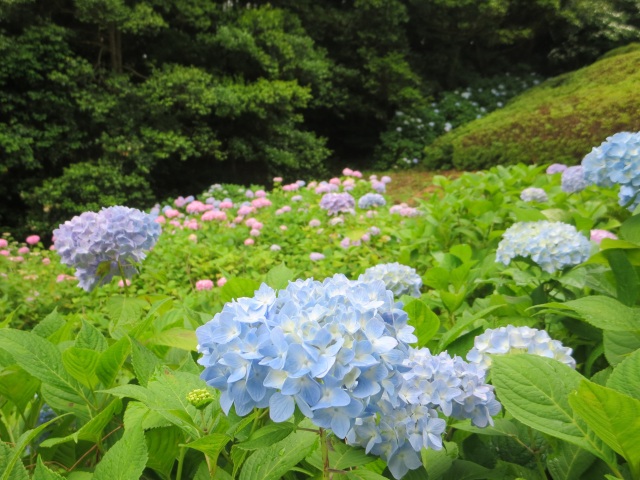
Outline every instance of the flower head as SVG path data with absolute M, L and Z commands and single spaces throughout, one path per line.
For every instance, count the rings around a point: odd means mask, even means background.
M 530 187 L 524 189 L 521 193 L 520 197 L 522 201 L 529 202 L 537 202 L 539 203 L 546 202 L 548 199 L 546 192 L 540 188 Z
M 584 170 L 582 165 L 569 167 L 562 172 L 561 185 L 562 190 L 567 193 L 575 193 L 584 190 L 589 184 L 584 175 Z
M 598 229 L 594 229 L 590 231 L 590 240 L 598 244 L 605 238 L 614 239 L 614 240 L 619 238 L 616 235 L 606 230 Z
M 369 268 L 357 278 L 361 281 L 365 281 L 382 280 L 388 290 L 390 290 L 398 297 L 405 294 L 420 298 L 420 289 L 422 286 L 422 280 L 414 268 L 397 263 L 380 264 Z
M 122 206 L 104 208 L 99 212 L 86 212 L 66 222 L 53 232 L 55 236 L 55 246 L 63 264 L 76 268 L 76 276 L 79 280 L 79 286 L 88 291 L 100 284 L 107 283 L 115 276 L 123 274 L 129 279 L 136 271 L 136 265 L 146 258 L 146 252 L 154 246 L 160 234 L 160 225 L 154 221 L 154 217 L 139 210 Z
M 590 256 L 591 246 L 588 239 L 578 232 L 574 226 L 560 222 L 537 221 L 539 222 L 521 222 L 515 224 L 505 231 L 496 253 L 496 261 L 508 265 L 515 258 L 519 256 L 530 258 L 545 271 L 551 273 L 569 266 L 577 265 L 587 260 Z
M 328 211 L 329 215 L 334 215 L 341 212 L 346 213 L 354 213 L 355 201 L 353 197 L 348 193 L 344 192 L 342 193 L 326 193 L 322 198 L 320 202 L 320 207 L 323 209 Z
M 368 209 L 386 205 L 386 201 L 383 196 L 377 193 L 367 193 L 361 197 L 358 201 L 358 207 L 361 209 Z
M 640 133 L 621 132 L 609 137 L 598 147 L 594 147 L 590 153 L 583 158 L 582 163 L 585 173 L 585 177 L 589 183 L 604 187 L 609 187 L 615 184 L 630 186 L 636 191 L 640 188 Z
M 207 290 L 211 290 L 213 287 L 213 281 L 209 279 L 203 279 L 197 281 L 195 286 L 198 291 Z
M 549 174 L 555 174 L 564 172 L 568 167 L 564 164 L 554 163 L 547 168 L 546 173 Z

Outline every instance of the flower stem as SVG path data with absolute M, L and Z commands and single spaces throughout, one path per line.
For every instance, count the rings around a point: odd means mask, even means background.
M 321 428 L 320 427 L 319 431 L 323 463 L 323 472 L 322 476 L 323 480 L 332 480 L 333 476 L 330 468 L 329 455 L 329 444 L 330 440 L 327 434 L 325 429 Z

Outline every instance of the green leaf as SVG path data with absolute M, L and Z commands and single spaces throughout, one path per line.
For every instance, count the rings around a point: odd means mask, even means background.
M 440 450 L 426 449 L 421 450 L 421 458 L 429 480 L 440 480 L 446 472 L 450 469 L 455 459 L 458 459 L 459 451 L 458 445 L 454 442 L 443 442 L 443 449 Z
M 245 278 L 233 278 L 228 280 L 226 284 L 222 287 L 220 295 L 222 303 L 226 303 L 238 298 L 245 297 L 253 297 L 255 290 L 259 289 L 260 284 L 254 280 Z
M 36 467 L 34 473 L 33 480 L 64 480 L 64 477 L 54 472 L 45 466 L 40 456 L 38 456 Z
M 247 441 L 236 444 L 236 447 L 247 450 L 253 450 L 267 446 L 272 445 L 285 438 L 295 430 L 295 424 L 288 422 L 283 422 L 281 423 L 270 423 L 259 429 L 254 432 Z
M 272 288 L 277 290 L 286 288 L 289 282 L 293 280 L 295 275 L 294 271 L 290 269 L 283 263 L 270 269 L 267 273 L 265 283 Z
M 634 215 L 626 220 L 620 227 L 620 233 L 622 238 L 626 240 L 635 244 L 640 244 L 640 215 Z
M 113 445 L 106 453 L 95 469 L 92 480 L 126 480 L 139 479 L 145 467 L 148 457 L 147 449 L 144 434 L 141 428 L 135 428 L 126 431 L 120 440 Z
M 184 439 L 184 434 L 176 425 L 162 428 L 156 428 L 145 432 L 145 438 L 147 445 L 147 449 L 149 456 L 147 463 L 147 467 L 153 469 L 162 474 L 166 478 L 170 478 L 174 463 L 179 454 L 179 445 Z
M 116 414 L 120 412 L 122 407 L 122 403 L 120 399 L 115 399 L 110 403 L 99 413 L 75 432 L 64 437 L 52 438 L 48 438 L 41 443 L 41 447 L 51 447 L 60 444 L 72 441 L 76 443 L 81 440 L 85 440 L 94 443 L 98 443 L 102 436 L 103 431 Z
M 21 367 L 30 374 L 42 382 L 42 392 L 52 408 L 64 411 L 72 411 L 83 420 L 88 420 L 88 410 L 82 407 L 88 404 L 84 390 L 77 381 L 67 373 L 63 365 L 61 353 L 55 346 L 45 339 L 31 333 L 12 329 L 2 329 L 0 333 L 0 347 L 10 353 Z
M 183 349 L 183 350 L 196 351 L 196 347 L 198 343 L 196 336 L 195 331 L 182 328 L 171 328 L 156 334 L 149 339 L 149 343 L 156 345 L 161 345 Z
M 616 281 L 617 299 L 625 305 L 630 307 L 635 305 L 640 289 L 640 281 L 634 267 L 629 260 L 624 250 L 616 249 L 611 249 L 602 252 L 609 262 Z
M 418 347 L 424 347 L 437 332 L 440 326 L 440 321 L 438 317 L 423 301 L 415 299 L 405 305 L 404 310 L 408 314 L 410 324 L 416 328 L 415 333 L 418 338 Z
M 0 370 L 0 395 L 14 403 L 20 412 L 24 412 L 25 408 L 33 399 L 40 385 L 40 381 L 32 376 L 16 365 L 13 365 Z
M 554 480 L 581 480 L 584 474 L 590 467 L 596 459 L 592 454 L 581 448 L 576 445 L 563 441 L 559 441 L 552 454 L 547 457 L 547 467 L 551 475 Z
M 569 310 L 576 313 L 576 315 L 592 325 L 603 330 L 614 331 L 629 331 L 640 330 L 640 310 L 628 307 L 617 300 L 610 297 L 593 295 L 562 303 L 549 303 L 537 306 L 557 311 Z
M 65 321 L 64 317 L 57 312 L 57 307 L 54 310 L 35 326 L 31 331 L 35 334 L 43 338 L 47 338 L 49 337 L 65 325 L 66 321 Z
M 333 442 L 333 452 L 330 452 L 330 464 L 332 468 L 343 470 L 359 467 L 370 463 L 376 460 L 376 457 L 366 454 L 362 448 L 348 445 L 338 441 Z
M 547 434 L 575 444 L 599 457 L 609 464 L 614 461 L 612 453 L 593 433 L 581 419 L 576 416 L 569 404 L 568 395 L 576 389 L 584 377 L 566 365 L 553 359 L 526 354 L 504 356 L 495 354 L 492 359 L 491 376 L 497 395 L 507 411 L 522 423 Z
M 106 339 L 99 329 L 92 325 L 84 319 L 82 321 L 82 325 L 75 342 L 75 347 L 90 349 L 98 352 L 102 352 L 106 350 L 108 346 Z
M 277 480 L 311 453 L 318 445 L 318 435 L 312 432 L 300 430 L 293 433 L 283 440 L 266 448 L 256 450 L 245 462 L 239 477 L 240 480 Z
M 548 220 L 547 216 L 546 216 L 541 212 L 535 209 L 528 209 L 515 207 L 511 206 L 510 211 L 518 222 L 533 222 L 541 220 Z
M 30 480 L 27 471 L 21 462 L 11 462 L 11 460 L 15 455 L 15 450 L 5 443 L 0 442 L 0 471 L 3 475 L 0 478 L 3 480 Z
M 463 312 L 463 316 L 458 318 L 454 326 L 445 332 L 442 336 L 438 345 L 438 350 L 441 351 L 445 349 L 448 345 L 459 337 L 461 333 L 468 329 L 477 321 L 494 311 L 505 306 L 506 305 L 493 305 L 482 310 L 470 316 L 467 311 Z
M 450 313 L 454 313 L 463 303 L 466 296 L 466 292 L 464 291 L 456 293 L 449 292 L 447 291 L 439 290 L 438 293 L 445 307 Z
M 69 374 L 86 386 L 92 389 L 96 386 L 99 380 L 96 374 L 96 370 L 100 356 L 99 352 L 85 348 L 71 347 L 62 352 L 62 360 L 65 368 Z
M 640 475 L 640 415 L 640 400 L 628 396 L 610 388 L 600 386 L 583 379 L 577 392 L 569 396 L 569 403 L 578 414 L 601 439 L 616 452 L 624 457 L 627 461 L 634 477 Z
M 232 438 L 226 434 L 216 433 L 212 433 L 187 444 L 181 445 L 190 448 L 203 452 L 211 459 L 212 464 L 216 464 L 218 456 L 222 450 Z
M 111 321 L 109 325 L 109 331 L 114 338 L 119 339 L 128 333 L 141 319 L 144 309 L 148 304 L 145 300 L 141 298 L 121 296 L 112 296 L 106 303 L 107 313 Z
M 603 343 L 605 350 L 605 356 L 611 365 L 615 366 L 626 359 L 629 355 L 639 349 L 640 349 L 640 331 L 621 332 L 615 331 L 605 331 L 603 335 Z
M 640 349 L 636 351 L 615 367 L 608 380 L 606 386 L 636 399 L 640 400 Z
M 96 369 L 96 374 L 104 387 L 107 388 L 111 387 L 120 373 L 130 351 L 130 341 L 126 338 L 122 338 L 110 346 L 104 351 L 100 355 Z
M 141 385 L 146 386 L 150 378 L 158 367 L 161 365 L 160 361 L 156 355 L 138 342 L 136 339 L 130 338 L 132 362 L 134 371 L 138 380 Z
M 355 470 L 349 471 L 345 474 L 349 480 L 388 480 L 387 478 L 375 472 L 365 469 L 357 469 Z

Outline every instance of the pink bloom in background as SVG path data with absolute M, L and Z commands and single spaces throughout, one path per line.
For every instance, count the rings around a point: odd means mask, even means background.
M 75 280 L 75 278 L 76 277 L 65 274 L 59 274 L 56 278 L 56 282 L 59 283 L 68 280 Z
M 330 184 L 335 185 L 339 185 L 341 184 L 341 180 L 338 178 L 335 177 L 329 180 L 329 182 Z
M 8 241 L 5 239 L 0 239 L 0 248 L 3 248 L 8 246 Z
M 258 220 L 253 217 L 251 217 L 245 221 L 245 225 L 250 228 L 253 228 L 256 222 L 257 224 Z
M 26 243 L 30 245 L 34 245 L 38 243 L 40 241 L 40 237 L 37 235 L 31 235 L 26 238 Z
M 334 226 L 340 224 L 344 224 L 344 219 L 341 217 L 334 217 L 329 220 L 329 225 Z
M 125 287 L 125 283 L 121 278 L 118 283 L 118 287 L 120 288 L 124 288 Z M 131 283 L 130 279 L 126 279 L 126 285 L 127 287 L 131 285 Z
M 296 183 L 292 183 L 292 184 L 285 185 L 282 187 L 283 191 L 297 191 L 300 187 L 301 186 Z
M 164 216 L 160 215 L 154 219 L 155 222 L 161 224 L 165 224 L 166 222 L 166 220 Z
M 211 210 L 206 212 L 201 216 L 201 220 L 204 221 L 211 221 L 216 220 L 220 221 L 227 220 L 227 216 L 225 212 L 218 210 Z
M 342 183 L 342 185 L 344 190 L 348 191 L 352 190 L 355 186 L 355 180 L 351 178 L 347 179 Z
M 213 287 L 213 281 L 209 279 L 203 279 L 196 282 L 196 288 L 198 291 L 207 290 L 211 290 Z
M 261 222 L 257 221 L 255 222 L 254 222 L 251 228 L 255 229 L 260 230 L 263 228 L 263 224 Z
M 212 209 L 214 205 L 208 205 L 196 200 L 188 205 L 186 209 L 187 213 L 199 213 L 207 211 Z
M 291 211 L 291 207 L 287 205 L 284 206 L 280 208 L 282 209 L 279 210 L 281 210 L 286 213 L 286 212 L 290 212 Z
M 604 238 L 614 239 L 614 240 L 619 238 L 614 234 L 608 231 L 600 229 L 595 229 L 590 231 L 590 237 L 591 241 L 593 241 L 599 245 Z
M 176 220 L 171 220 L 170 223 L 172 225 L 175 227 L 180 228 L 182 228 L 180 221 Z
M 251 246 L 249 245 L 254 245 L 255 242 L 253 238 L 248 238 L 244 241 L 244 245 Z
M 188 238 L 189 240 L 195 243 L 197 243 L 198 238 L 196 234 L 190 234 Z
M 274 177 L 273 180 L 274 183 L 281 183 L 283 180 L 283 178 L 281 177 Z
M 254 196 L 255 196 L 253 191 L 252 190 L 248 190 L 245 192 L 245 196 L 248 198 L 254 198 Z
M 320 226 L 321 225 L 321 221 L 317 219 L 313 219 L 309 222 L 309 226 L 315 228 Z
M 233 208 L 233 204 L 231 201 L 225 200 L 221 202 L 219 206 L 220 209 L 228 209 Z
M 381 179 L 381 182 L 385 184 L 387 184 L 391 182 L 392 181 L 391 177 L 387 176 L 383 176 Z
M 360 171 L 355 170 L 354 172 L 353 170 L 352 176 L 358 178 L 362 178 L 363 175 L 362 174 Z
M 18 256 L 14 257 L 10 257 L 9 260 L 15 262 L 19 263 L 24 261 L 24 258 L 21 256 Z
M 56 250 L 55 245 L 51 245 L 49 248 L 50 251 L 54 251 Z
M 289 229 L 288 228 L 286 225 L 280 225 L 280 227 L 279 227 L 281 231 L 285 231 Z
M 346 176 L 351 176 L 353 174 L 353 170 L 352 170 L 349 168 L 344 168 L 342 172 L 343 175 Z
M 200 226 L 197 221 L 198 220 L 193 219 L 186 221 L 184 226 L 189 229 L 193 230 L 197 230 L 201 227 Z
M 30 251 L 28 247 L 25 246 L 18 249 L 18 253 L 22 255 L 25 254 L 29 253 L 29 251 Z
M 178 210 L 174 209 L 169 209 L 165 211 L 164 214 L 167 218 L 174 218 L 179 216 L 180 214 L 180 212 Z
M 368 210 L 366 213 L 366 217 L 369 218 L 373 218 L 378 215 L 378 212 L 375 210 Z
M 365 242 L 369 242 L 370 240 L 370 235 L 365 233 L 365 234 L 362 235 L 361 240 L 361 241 Z
M 266 192 L 263 190 L 258 190 L 255 192 L 255 196 L 258 198 L 262 198 L 266 197 Z
M 347 237 L 346 237 L 340 242 L 340 246 L 343 248 L 347 248 L 349 247 L 351 243 L 349 238 Z
M 255 208 L 245 205 L 246 206 L 242 206 L 238 209 L 237 214 L 240 216 L 245 216 L 255 211 Z
M 274 244 L 270 246 L 270 250 L 273 251 L 280 251 L 281 249 L 280 245 Z
M 309 256 L 310 260 L 315 261 L 323 260 L 325 257 L 326 256 L 322 254 L 317 252 L 311 252 Z
M 307 189 L 311 189 L 315 188 L 318 184 L 318 182 L 314 180 L 315 181 L 312 181 L 308 184 Z
M 272 202 L 266 198 L 262 197 L 261 197 L 254 199 L 251 203 L 253 207 L 258 208 L 268 207 L 272 205 Z
M 292 202 L 297 202 L 302 200 L 304 198 L 300 195 L 294 195 L 291 199 Z
M 381 232 L 380 228 L 376 227 L 377 226 L 373 226 L 369 228 L 369 232 L 372 236 L 376 236 L 380 234 Z
M 385 193 L 386 191 L 386 184 L 380 181 L 374 180 L 371 185 L 374 190 L 379 193 Z
M 260 230 L 253 228 L 255 229 L 251 229 L 249 234 L 254 237 L 259 236 L 261 234 Z
M 7 256 L 9 256 L 10 255 L 10 251 L 8 250 L 0 250 L 0 255 Z
M 52 261 L 48 258 L 44 258 L 43 257 L 42 262 L 45 265 L 49 265 L 51 262 Z
M 227 283 L 227 279 L 224 277 L 220 277 L 222 278 L 218 279 L 217 284 L 218 287 L 222 287 Z

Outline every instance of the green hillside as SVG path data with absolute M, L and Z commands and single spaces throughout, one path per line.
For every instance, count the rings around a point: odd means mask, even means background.
M 425 163 L 430 168 L 480 169 L 499 164 L 514 164 L 520 162 L 528 164 L 557 162 L 571 164 L 576 163 L 595 146 L 600 144 L 608 136 L 620 131 L 640 131 L 640 45 L 633 44 L 610 52 L 588 67 L 553 78 L 515 98 L 504 108 L 463 126 L 440 138 L 433 144 L 425 148 Z

